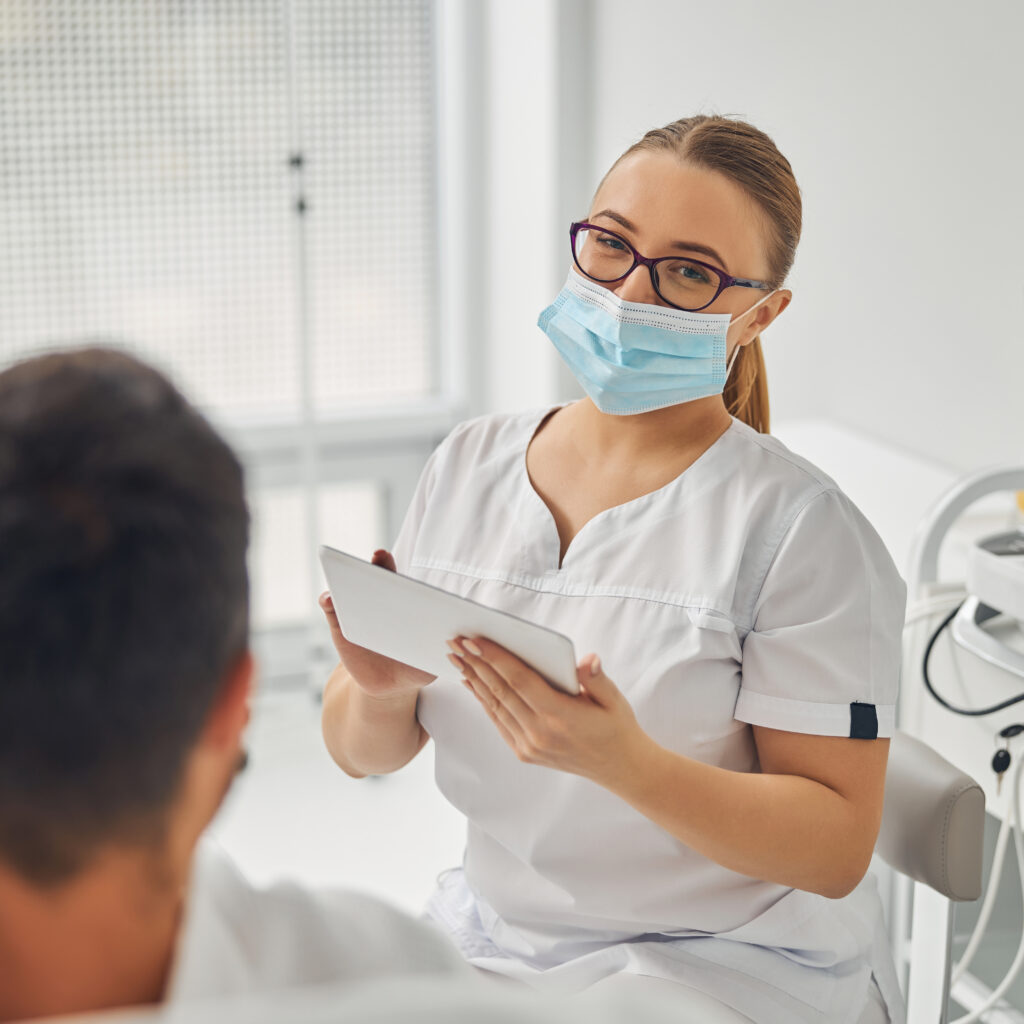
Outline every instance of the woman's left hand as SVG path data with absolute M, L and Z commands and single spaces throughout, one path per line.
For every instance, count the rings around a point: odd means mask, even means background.
M 465 687 L 473 694 L 518 758 L 525 763 L 550 767 L 586 777 L 600 784 L 619 777 L 631 768 L 647 736 L 639 726 L 629 702 L 602 670 L 596 654 L 583 659 L 576 671 L 582 692 L 574 697 L 552 687 L 545 679 L 504 648 L 484 638 L 459 638 L 448 643 L 454 653 L 449 658 L 462 674 Z

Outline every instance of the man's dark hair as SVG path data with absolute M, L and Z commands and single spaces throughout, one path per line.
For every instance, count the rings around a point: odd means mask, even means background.
M 241 465 L 229 447 L 164 376 L 136 359 L 111 349 L 93 348 L 32 358 L 0 373 L 0 859 L 33 884 L 55 886 L 83 868 L 98 849 L 109 842 L 154 842 L 181 781 L 183 767 L 228 672 L 248 646 L 247 514 Z

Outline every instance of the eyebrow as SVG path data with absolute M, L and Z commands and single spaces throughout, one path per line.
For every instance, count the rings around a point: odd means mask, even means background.
M 716 250 L 709 246 L 700 243 L 685 241 L 678 241 L 671 243 L 670 248 L 703 254 L 717 261 L 718 265 L 728 273 L 728 267 L 725 261 Z M 633 233 L 637 228 L 631 222 L 621 215 L 611 210 L 607 209 L 593 215 L 593 217 L 607 217 Z

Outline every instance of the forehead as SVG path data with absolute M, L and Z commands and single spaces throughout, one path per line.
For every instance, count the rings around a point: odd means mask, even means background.
M 765 276 L 768 272 L 764 233 L 764 214 L 740 187 L 718 172 L 683 162 L 675 154 L 659 152 L 638 152 L 626 158 L 610 171 L 594 198 L 590 213 L 592 217 L 605 209 L 611 210 L 636 226 L 630 240 L 646 255 L 671 254 L 666 247 L 678 242 L 693 242 L 712 247 L 721 255 L 731 273 L 740 275 Z

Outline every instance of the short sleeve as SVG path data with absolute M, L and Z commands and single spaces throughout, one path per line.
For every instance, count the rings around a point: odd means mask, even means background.
M 751 628 L 743 644 L 741 687 L 735 710 L 735 718 L 753 725 L 794 732 L 869 739 L 892 736 L 899 678 L 906 589 L 881 539 L 856 507 L 840 492 L 830 489 L 817 494 L 797 513 L 772 559 L 755 604 Z

